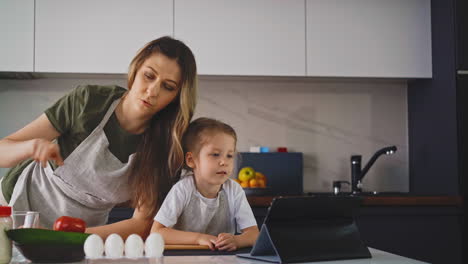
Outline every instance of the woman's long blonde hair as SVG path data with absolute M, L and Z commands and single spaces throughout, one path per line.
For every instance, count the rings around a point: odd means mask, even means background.
M 170 104 L 153 116 L 148 129 L 144 132 L 142 140 L 138 147 L 137 152 L 128 171 L 129 186 L 131 191 L 131 203 L 134 208 L 144 207 L 149 209 L 147 217 L 153 217 L 159 208 L 172 185 L 178 180 L 184 160 L 184 155 L 182 145 L 182 137 L 189 124 L 195 109 L 197 98 L 197 70 L 194 56 L 190 49 L 181 41 L 166 36 L 149 42 L 139 51 L 130 64 L 128 76 L 128 87 L 131 88 L 138 70 L 149 57 L 158 53 L 177 61 L 181 71 L 181 85 L 179 94 Z

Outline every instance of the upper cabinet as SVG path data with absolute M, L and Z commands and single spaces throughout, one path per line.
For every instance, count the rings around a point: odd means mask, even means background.
M 423 78 L 432 78 L 430 0 L 306 0 L 307 16 L 307 76 L 376 77 Z
M 305 0 L 240 0 L 234 1 L 222 0 L 175 0 L 175 18 L 174 35 L 186 43 L 192 50 L 196 58 L 199 74 L 220 75 L 248 75 L 305 76 Z
M 33 68 L 34 32 L 34 0 L 0 0 L 0 71 L 19 71 L 32 72 Z
M 40 72 L 119 73 L 126 73 L 130 62 L 138 50 L 146 43 L 161 36 L 173 34 L 173 0 L 141 0 L 137 1 L 119 0 L 86 0 L 74 1 L 52 0 L 41 0 L 36 2 L 35 65 L 35 71 Z
M 0 33 L 2 37 L 0 44 L 0 71 L 20 71 L 86 73 L 126 73 L 131 60 L 142 46 L 149 41 L 165 35 L 173 36 L 185 42 L 193 51 L 197 61 L 199 75 L 279 76 L 358 77 L 407 78 L 428 78 L 432 77 L 430 0 L 188 0 L 86 0 L 74 1 L 52 0 L 0 0 Z M 459 65 L 463 65 L 465 55 L 459 47 Z M 460 47 L 466 42 L 464 34 L 459 34 Z M 460 25 L 466 24 L 464 17 L 459 15 Z

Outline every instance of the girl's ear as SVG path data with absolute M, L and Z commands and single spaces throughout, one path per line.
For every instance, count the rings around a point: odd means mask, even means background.
M 187 166 L 193 169 L 195 168 L 194 156 L 192 152 L 187 152 L 185 158 L 185 159 Z

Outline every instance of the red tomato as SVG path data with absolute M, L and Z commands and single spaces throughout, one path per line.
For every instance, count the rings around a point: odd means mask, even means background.
M 79 218 L 75 218 L 67 216 L 60 216 L 54 223 L 53 230 L 60 231 L 73 232 L 77 232 L 84 233 L 86 228 L 86 224 L 85 221 Z

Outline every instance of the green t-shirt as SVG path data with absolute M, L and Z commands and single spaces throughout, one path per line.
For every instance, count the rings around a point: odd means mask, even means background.
M 84 86 L 79 86 L 60 99 L 52 106 L 45 111 L 45 113 L 51 123 L 60 134 L 57 140 L 62 157 L 66 159 L 81 142 L 90 135 L 90 134 L 102 120 L 110 105 L 117 99 L 121 97 L 128 90 L 118 86 L 108 86 L 86 85 Z M 136 152 L 137 147 L 142 135 L 137 135 L 131 134 L 121 128 L 116 117 L 114 112 L 105 126 L 104 131 L 109 141 L 109 149 L 121 162 L 126 163 L 130 155 Z M 2 192 L 6 200 L 9 201 L 18 178 L 26 166 L 27 166 L 33 161 L 30 159 L 22 162 L 9 170 L 4 177 L 2 181 Z M 53 162 L 49 162 L 54 170 L 57 166 Z

